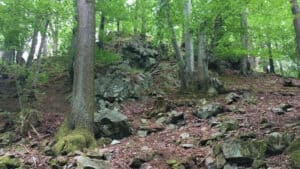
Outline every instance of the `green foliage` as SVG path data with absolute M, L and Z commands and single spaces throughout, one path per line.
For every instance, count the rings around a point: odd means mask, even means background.
M 109 64 L 120 61 L 122 58 L 121 56 L 115 53 L 105 50 L 97 49 L 96 52 L 96 64 Z

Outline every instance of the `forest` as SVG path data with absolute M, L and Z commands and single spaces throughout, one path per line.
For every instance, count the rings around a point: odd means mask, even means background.
M 300 169 L 300 12 L 298 0 L 0 0 L 0 169 Z

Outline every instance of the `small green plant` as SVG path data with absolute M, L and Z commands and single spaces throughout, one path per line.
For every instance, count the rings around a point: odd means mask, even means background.
M 96 52 L 96 64 L 112 64 L 112 63 L 120 61 L 122 58 L 121 56 L 115 53 L 105 50 L 97 49 Z

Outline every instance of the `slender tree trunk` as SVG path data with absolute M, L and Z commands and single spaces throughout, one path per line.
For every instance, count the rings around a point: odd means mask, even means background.
M 38 31 L 37 26 L 34 30 L 32 38 L 31 47 L 27 61 L 26 66 L 28 68 L 30 68 L 32 64 L 34 57 L 36 49 L 36 47 L 38 40 Z
M 194 65 L 194 53 L 193 38 L 193 34 L 191 26 L 191 18 L 192 8 L 192 4 L 191 0 L 185 0 L 184 15 L 185 16 L 184 21 L 184 28 L 185 56 L 186 61 L 185 68 L 185 80 L 186 84 L 182 87 L 185 89 L 192 90 L 195 88 L 194 74 L 195 70 Z
M 284 73 L 283 66 L 281 61 L 279 61 L 280 71 L 281 76 L 285 77 L 284 76 Z
M 117 35 L 120 36 L 120 20 L 118 18 L 116 23 L 117 27 Z
M 105 28 L 105 24 L 106 18 L 104 14 L 102 12 L 101 16 L 99 28 L 99 34 L 98 36 L 99 42 L 98 46 L 99 44 L 99 48 L 103 49 L 104 47 L 104 40 L 105 30 L 104 32 Z
M 208 69 L 208 60 L 206 48 L 206 34 L 204 30 L 204 25 L 201 24 L 199 28 L 198 37 L 198 73 L 197 73 L 199 77 L 198 79 L 199 81 L 199 85 L 200 89 L 204 89 L 204 90 L 209 88 L 209 81 L 210 79 Z
M 44 27 L 44 32 L 42 32 L 42 37 L 40 46 L 38 52 L 37 56 L 37 60 L 35 76 L 33 80 L 32 86 L 34 90 L 36 88 L 38 80 L 38 75 L 40 71 L 41 63 L 41 58 L 44 45 L 45 46 L 47 34 L 46 34 L 48 29 L 49 21 L 50 20 L 47 20 Z
M 270 73 L 276 74 L 275 73 L 274 63 L 273 59 L 272 50 L 272 46 L 271 42 L 268 42 L 267 47 L 268 45 L 269 59 Z
M 72 96 L 72 106 L 71 115 L 68 121 L 69 127 L 72 129 L 86 129 L 93 132 L 93 123 L 95 107 L 94 94 L 94 67 L 95 45 L 95 11 L 94 7 L 95 1 L 93 0 L 85 1 L 87 0 L 77 0 L 78 26 L 78 32 L 77 51 L 74 66 L 74 78 Z
M 242 46 L 246 52 L 247 50 L 248 52 L 248 20 L 247 22 L 248 9 L 247 9 L 242 13 L 241 18 L 241 26 L 242 30 L 241 37 Z M 245 54 L 241 59 L 241 74 L 246 75 L 248 75 L 250 72 L 250 68 L 249 63 L 248 54 Z
M 146 34 L 147 30 L 145 29 L 147 29 L 146 26 L 147 22 L 146 24 L 147 20 L 146 22 L 146 12 L 144 12 L 142 13 L 141 22 L 142 22 L 141 25 L 141 37 L 144 41 L 146 38 Z
M 134 34 L 137 34 L 138 30 L 137 29 L 138 13 L 139 9 L 139 5 L 137 4 L 139 4 L 139 0 L 136 0 L 135 4 L 134 15 L 133 26 L 134 26 L 133 30 Z
M 17 51 L 16 58 L 16 63 L 20 65 L 26 64 L 25 63 L 25 61 L 23 57 L 22 58 L 24 51 L 21 49 Z

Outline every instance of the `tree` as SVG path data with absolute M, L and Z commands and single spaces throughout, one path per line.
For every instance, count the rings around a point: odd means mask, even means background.
M 69 129 L 85 129 L 93 133 L 93 118 L 95 109 L 94 96 L 94 67 L 95 45 L 95 22 L 94 1 L 92 0 L 88 1 L 84 0 L 77 0 L 78 26 L 78 34 L 77 49 L 74 66 L 74 77 L 72 95 L 72 106 L 71 115 L 69 119 Z
M 300 63 L 299 64 L 300 60 L 300 12 L 298 2 L 297 0 L 290 0 L 290 1 L 292 5 L 292 12 L 294 16 L 294 27 L 296 35 L 296 40 L 297 50 L 298 60 L 297 58 L 298 62 L 297 62 L 298 64 L 298 70 L 300 75 L 300 65 L 299 67 Z
M 76 0 L 77 16 L 77 33 L 76 54 L 73 69 L 74 67 L 74 75 L 72 93 L 71 113 L 70 113 L 65 122 L 61 127 L 57 134 L 58 136 L 58 140 L 54 147 L 54 152 L 59 155 L 62 152 L 71 152 L 77 150 L 82 150 L 91 146 L 95 142 L 94 137 L 94 113 L 95 109 L 94 86 L 94 68 L 95 46 L 95 1 L 93 0 L 85 1 L 87 0 Z

